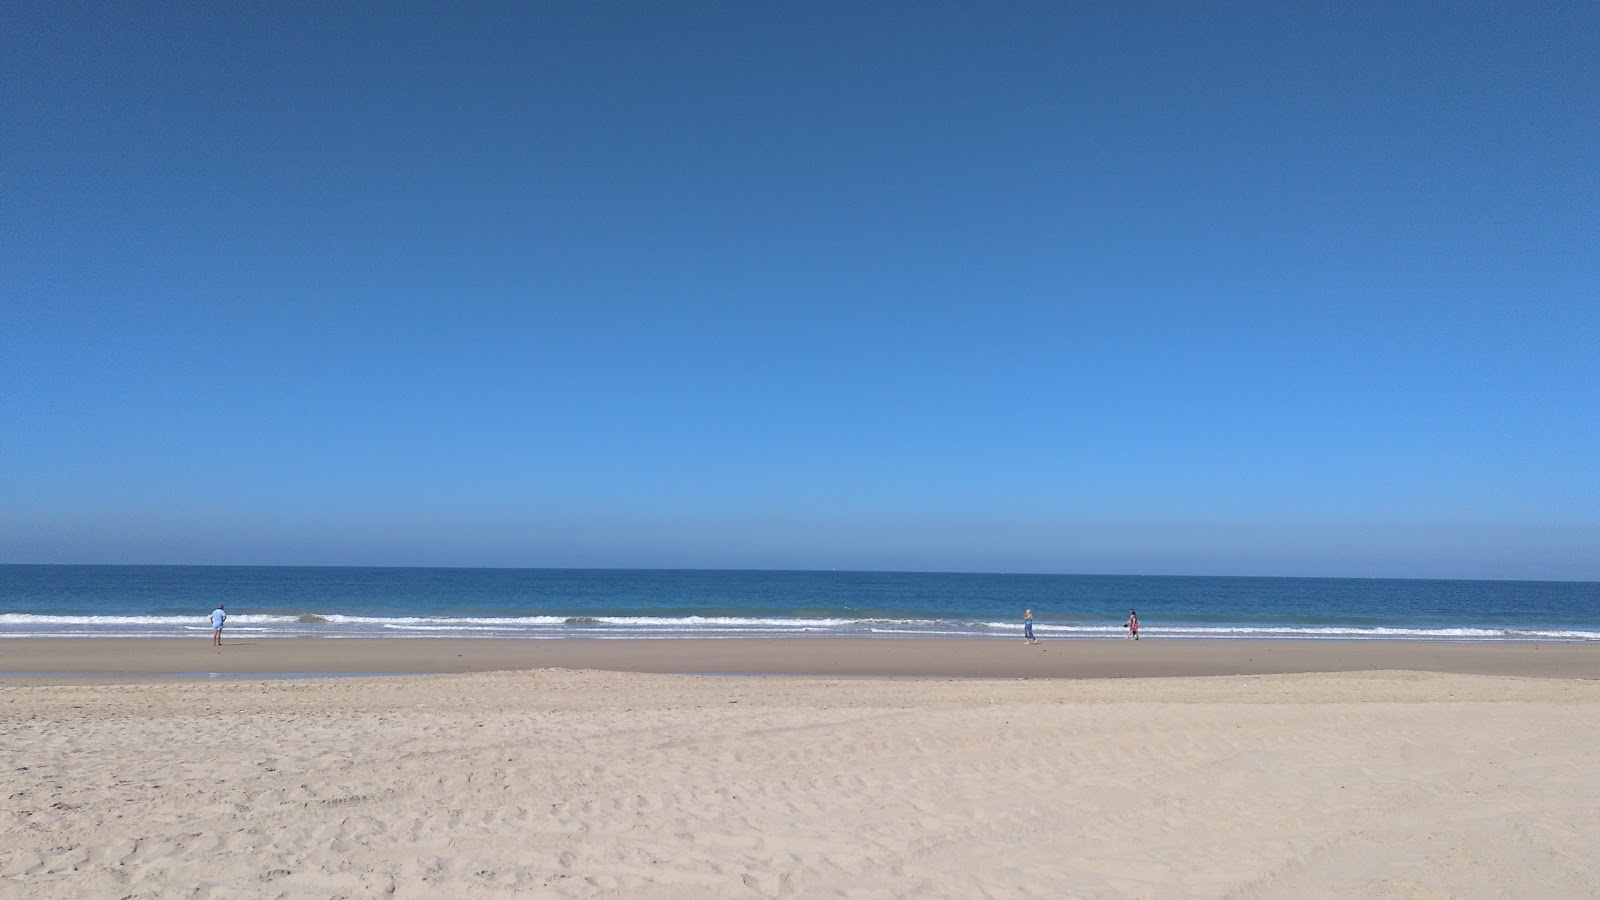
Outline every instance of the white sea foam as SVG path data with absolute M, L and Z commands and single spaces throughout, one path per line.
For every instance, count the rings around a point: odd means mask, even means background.
M 183 625 L 208 622 L 208 615 L 165 616 L 43 615 L 19 613 L 0 614 L 0 625 L 137 625 L 144 626 Z M 229 614 L 227 622 L 230 627 L 239 624 L 273 624 L 296 623 L 299 615 Z
M 381 616 L 320 612 L 229 615 L 229 629 L 261 636 L 361 637 L 366 636 L 487 636 L 615 638 L 638 637 L 723 637 L 801 635 L 873 635 L 909 637 L 1012 637 L 1022 629 L 1019 621 L 960 620 L 955 618 L 698 616 L 531 615 L 527 616 Z M 1508 629 L 1473 627 L 1428 628 L 1379 626 L 1187 625 L 1146 625 L 1141 631 L 1151 638 L 1216 639 L 1363 639 L 1451 641 L 1600 641 L 1600 631 L 1571 629 Z M 211 630 L 203 615 L 163 616 L 63 615 L 0 613 L 0 637 L 150 637 L 183 635 Z M 1119 624 L 1035 622 L 1036 634 L 1066 638 L 1111 638 L 1126 634 Z

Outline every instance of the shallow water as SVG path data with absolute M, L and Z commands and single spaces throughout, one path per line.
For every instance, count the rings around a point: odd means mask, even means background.
M 208 632 L 207 614 L 218 603 L 227 604 L 229 637 L 426 637 L 620 638 L 831 636 L 1010 638 L 1020 633 L 1022 609 L 1032 608 L 1040 637 L 1120 638 L 1129 608 L 1138 608 L 1144 634 L 1154 637 L 1502 641 L 1600 641 L 1600 583 L 1372 579 L 734 571 L 0 565 L 0 637 L 172 637 Z

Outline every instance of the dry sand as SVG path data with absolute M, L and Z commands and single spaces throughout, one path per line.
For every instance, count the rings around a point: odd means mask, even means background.
M 1121 678 L 736 677 L 563 669 L 315 680 L 0 677 L 0 897 L 612 896 L 617 897 L 1600 897 L 1593 842 L 1600 831 L 1600 686 L 1592 647 L 1571 654 L 1581 671 L 1560 678 L 1380 670 L 1289 674 Z M 1496 654 L 1459 653 L 1454 668 L 1505 668 Z M 936 642 L 902 642 L 922 647 L 924 670 L 941 669 Z M 0 646 L 11 672 L 26 647 L 45 641 Z M 1178 646 L 1108 646 L 1147 657 Z M 1088 645 L 1060 644 L 1051 651 L 1089 653 Z

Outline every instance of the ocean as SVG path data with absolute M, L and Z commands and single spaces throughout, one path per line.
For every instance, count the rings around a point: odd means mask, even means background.
M 1600 583 L 1317 578 L 1136 576 L 861 572 L 186 566 L 0 565 L 0 637 L 171 637 L 209 634 L 208 613 L 219 603 L 227 605 L 229 634 L 263 637 L 725 638 L 803 636 L 830 637 L 1016 639 L 1024 609 L 1032 609 L 1039 638 L 1120 639 L 1129 609 L 1138 609 L 1143 638 L 1214 638 L 1476 641 L 1600 641 Z

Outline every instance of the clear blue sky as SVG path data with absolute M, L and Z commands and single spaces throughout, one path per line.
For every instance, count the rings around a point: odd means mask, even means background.
M 143 4 L 7 3 L 0 55 L 0 562 L 94 562 L 813 568 L 1600 579 L 1600 6 L 1574 3 L 867 3 Z

